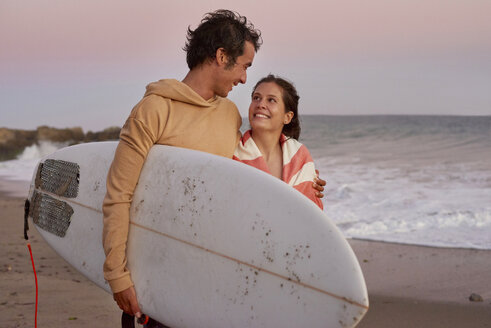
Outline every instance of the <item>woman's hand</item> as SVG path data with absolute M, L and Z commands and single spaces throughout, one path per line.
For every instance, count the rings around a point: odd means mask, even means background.
M 317 176 L 314 180 L 313 185 L 313 187 L 316 191 L 316 196 L 319 198 L 323 198 L 325 194 L 321 193 L 324 191 L 324 186 L 326 185 L 326 181 L 319 178 L 319 172 L 316 168 L 315 172 L 316 171 Z

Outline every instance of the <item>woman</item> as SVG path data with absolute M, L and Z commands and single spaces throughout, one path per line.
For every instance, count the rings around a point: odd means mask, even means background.
M 323 210 L 323 205 L 316 190 L 311 186 L 316 177 L 315 167 L 310 154 L 306 147 L 297 141 L 300 134 L 300 125 L 298 115 L 298 103 L 299 97 L 295 88 L 290 82 L 273 75 L 268 75 L 257 83 L 253 90 L 251 103 L 249 109 L 249 120 L 251 128 L 244 134 L 235 151 L 234 159 L 255 167 L 280 179 L 292 186 L 313 201 Z

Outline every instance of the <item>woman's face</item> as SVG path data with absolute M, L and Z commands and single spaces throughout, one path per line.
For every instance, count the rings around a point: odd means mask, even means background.
M 252 130 L 266 130 L 272 132 L 281 132 L 284 125 L 289 123 L 293 117 L 293 112 L 289 111 L 285 112 L 285 107 L 282 95 L 282 90 L 275 82 L 264 82 L 257 86 L 252 96 L 252 100 L 249 109 L 249 120 Z

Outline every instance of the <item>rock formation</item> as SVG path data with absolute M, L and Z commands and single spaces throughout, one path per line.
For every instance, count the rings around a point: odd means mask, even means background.
M 15 159 L 25 148 L 41 141 L 62 142 L 66 142 L 70 144 L 75 144 L 85 142 L 112 140 L 117 140 L 119 137 L 120 127 L 111 127 L 98 132 L 88 131 L 85 135 L 81 127 L 60 129 L 46 126 L 41 126 L 34 130 L 27 130 L 0 128 L 0 161 Z

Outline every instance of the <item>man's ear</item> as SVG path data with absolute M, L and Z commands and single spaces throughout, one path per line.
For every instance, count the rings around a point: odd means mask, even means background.
M 228 62 L 228 57 L 226 53 L 224 48 L 218 48 L 216 52 L 216 58 L 215 56 L 216 63 L 220 66 L 226 66 Z

